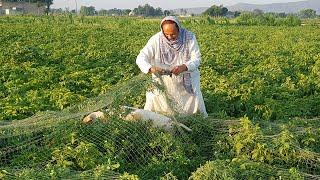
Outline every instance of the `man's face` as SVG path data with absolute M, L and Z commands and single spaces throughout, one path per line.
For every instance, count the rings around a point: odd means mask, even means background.
M 179 31 L 175 24 L 171 23 L 169 24 L 164 24 L 162 27 L 163 32 L 165 36 L 168 40 L 173 41 L 177 39 L 179 34 Z

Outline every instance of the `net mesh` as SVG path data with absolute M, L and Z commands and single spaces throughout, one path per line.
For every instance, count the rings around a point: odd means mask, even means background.
M 240 119 L 216 119 L 210 116 L 205 120 L 201 115 L 181 116 L 176 112 L 169 117 L 174 121 L 181 123 L 192 129 L 192 133 L 178 126 L 169 131 L 151 126 L 153 122 L 135 121 L 126 121 L 122 119 L 128 112 L 120 108 L 124 105 L 133 106 L 142 102 L 145 91 L 151 86 L 156 86 L 161 90 L 161 85 L 153 83 L 146 75 L 139 75 L 110 89 L 108 93 L 89 99 L 82 103 L 57 112 L 51 111 L 41 112 L 27 119 L 0 123 L 0 179 L 45 179 L 49 178 L 78 179 L 158 179 L 244 179 L 253 178 L 316 179 L 320 179 L 319 132 L 319 119 L 306 120 L 296 119 L 294 124 L 284 126 L 278 123 L 268 123 L 256 125 L 246 118 Z M 95 111 L 104 111 L 107 117 L 98 119 L 90 123 L 83 123 L 82 118 Z M 174 109 L 174 103 L 169 104 Z M 170 97 L 166 97 L 170 103 Z M 108 113 L 105 109 L 109 109 Z

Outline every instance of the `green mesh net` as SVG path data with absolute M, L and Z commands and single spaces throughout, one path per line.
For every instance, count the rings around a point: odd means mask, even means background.
M 181 123 L 193 131 L 189 131 L 176 125 L 170 131 L 152 126 L 152 121 L 127 121 L 122 118 L 129 113 L 120 108 L 124 105 L 133 106 L 142 102 L 145 91 L 150 87 L 154 85 L 146 75 L 140 75 L 121 84 L 115 86 L 107 93 L 60 111 L 51 111 L 41 112 L 27 119 L 0 123 L 0 179 L 316 179 L 320 178 L 319 133 L 319 119 L 307 120 L 298 119 L 289 121 L 293 123 L 263 123 L 257 125 L 245 117 L 241 119 L 216 119 L 211 116 L 205 119 L 200 115 L 180 116 L 178 112 L 170 116 L 173 121 Z M 99 118 L 89 123 L 83 123 L 83 117 L 95 111 L 101 111 L 106 114 L 106 118 Z

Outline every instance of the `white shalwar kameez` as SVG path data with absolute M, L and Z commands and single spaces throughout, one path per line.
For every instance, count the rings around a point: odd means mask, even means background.
M 182 55 L 178 57 L 176 61 L 169 65 L 161 63 L 160 58 L 160 51 L 159 42 L 161 31 L 150 38 L 146 46 L 142 49 L 137 57 L 136 62 L 140 69 L 144 73 L 148 73 L 150 68 L 153 66 L 159 67 L 170 71 L 173 67 L 184 64 L 187 66 L 188 71 L 177 75 L 172 74 L 172 77 L 165 75 L 161 76 L 166 89 L 168 94 L 169 94 L 169 98 L 173 100 L 173 106 L 167 102 L 164 93 L 156 89 L 146 92 L 146 103 L 143 109 L 167 114 L 171 114 L 174 112 L 172 108 L 174 106 L 178 109 L 180 114 L 188 114 L 201 113 L 207 118 L 207 114 L 202 94 L 200 88 L 200 73 L 198 69 L 201 60 L 201 56 L 198 44 L 194 35 L 193 34 L 191 40 L 186 42 L 189 49 L 191 59 L 188 60 L 184 59 Z M 189 72 L 191 76 L 191 82 L 193 93 L 188 93 L 183 85 L 183 81 L 182 74 Z M 160 82 L 160 79 L 153 74 L 152 77 L 154 81 Z

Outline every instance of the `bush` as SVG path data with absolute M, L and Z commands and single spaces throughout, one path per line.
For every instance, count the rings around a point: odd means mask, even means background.
M 193 172 L 189 180 L 226 180 L 249 179 L 276 179 L 280 178 L 289 179 L 303 179 L 299 172 L 294 168 L 288 170 L 278 169 L 263 163 L 260 163 L 247 160 L 239 159 L 235 159 L 231 161 L 229 160 L 222 160 L 208 161 L 205 165 L 198 168 L 197 171 Z
M 236 19 L 236 23 L 239 25 L 245 25 L 252 26 L 256 25 L 261 26 L 299 26 L 301 25 L 301 20 L 296 16 L 291 15 L 287 17 L 283 18 L 278 18 L 274 15 L 270 14 L 259 14 L 259 15 L 252 13 L 243 13 L 238 17 Z

